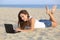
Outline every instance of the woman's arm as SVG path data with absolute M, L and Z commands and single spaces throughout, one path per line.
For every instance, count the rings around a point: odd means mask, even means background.
M 31 18 L 31 30 L 34 30 L 35 19 L 33 18 Z
M 21 30 L 24 31 L 33 31 L 34 29 L 34 27 L 35 19 L 33 18 L 30 19 L 31 24 L 31 28 L 28 30 Z
M 33 31 L 31 29 L 27 30 L 23 30 L 19 28 L 16 28 L 16 32 L 19 31 L 25 32 L 29 31 Z
M 33 18 L 30 19 L 31 24 L 31 28 L 28 30 L 23 30 L 19 28 L 15 29 L 18 31 L 25 31 L 23 32 L 32 31 L 34 30 L 34 27 L 35 19 Z

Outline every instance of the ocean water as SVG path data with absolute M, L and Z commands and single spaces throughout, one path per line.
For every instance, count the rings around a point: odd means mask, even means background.
M 19 8 L 45 8 L 46 5 L 4 5 L 0 5 L 0 7 L 8 7 Z M 47 5 L 50 9 L 53 5 Z M 60 5 L 57 5 L 57 8 L 60 9 Z

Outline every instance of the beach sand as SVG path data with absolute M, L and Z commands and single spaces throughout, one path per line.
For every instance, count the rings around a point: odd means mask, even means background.
M 46 13 L 45 8 L 8 8 L 0 7 L 0 40 L 60 40 L 60 9 L 57 9 L 55 13 L 54 14 L 55 19 L 56 19 L 58 24 L 56 28 L 48 27 L 50 28 L 40 28 L 33 30 L 35 31 L 29 32 L 31 31 L 27 32 L 22 32 L 14 34 L 10 34 L 5 32 L 5 28 L 4 25 L 5 23 L 10 24 L 10 23 L 13 24 L 15 30 L 16 26 L 17 28 L 17 24 L 18 18 L 17 17 L 20 10 L 24 9 L 28 11 L 30 15 L 34 17 L 39 20 L 40 19 L 49 19 L 49 17 Z

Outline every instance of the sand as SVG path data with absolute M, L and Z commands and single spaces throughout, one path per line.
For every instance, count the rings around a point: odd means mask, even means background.
M 34 17 L 39 20 L 40 19 L 49 19 L 49 17 L 46 13 L 45 8 L 6 8 L 0 7 L 0 40 L 60 40 L 60 9 L 57 9 L 55 13 L 54 14 L 55 19 L 56 19 L 58 24 L 56 28 L 48 27 L 50 28 L 40 28 L 33 30 L 35 31 L 29 32 L 31 31 L 27 32 L 22 32 L 14 34 L 10 34 L 5 32 L 5 29 L 4 24 L 7 23 L 8 24 L 9 23 L 13 24 L 15 30 L 16 26 L 17 28 L 17 23 L 18 19 L 17 16 L 20 10 L 24 9 L 28 11 L 30 15 Z

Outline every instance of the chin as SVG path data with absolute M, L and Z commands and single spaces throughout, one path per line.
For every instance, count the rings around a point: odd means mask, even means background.
M 25 19 L 24 21 L 26 21 Z

